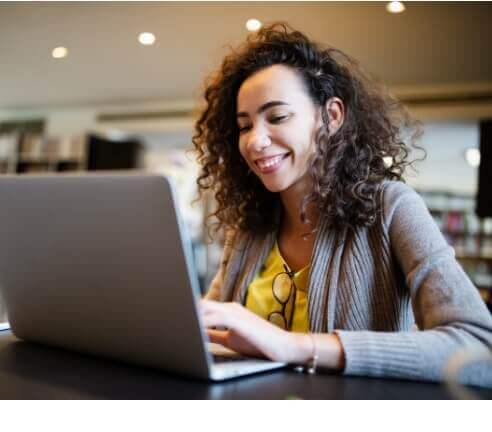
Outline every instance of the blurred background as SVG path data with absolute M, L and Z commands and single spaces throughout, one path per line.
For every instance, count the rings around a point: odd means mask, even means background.
M 172 175 L 178 184 L 180 205 L 192 238 L 201 286 L 204 291 L 217 268 L 221 248 L 220 241 L 208 242 L 204 227 L 204 216 L 214 204 L 207 197 L 194 205 L 198 167 L 190 150 L 196 110 L 201 104 L 204 78 L 218 67 L 223 55 L 262 24 L 281 19 L 318 41 L 341 49 L 359 60 L 368 72 L 388 86 L 423 124 L 425 132 L 420 142 L 427 152 L 427 158 L 407 174 L 406 179 L 424 198 L 433 216 L 449 242 L 455 248 L 458 259 L 490 307 L 492 287 L 492 208 L 491 201 L 492 139 L 492 3 L 454 2 L 353 2 L 347 3 L 335 2 L 134 2 L 0 2 L 0 174 L 15 174 L 135 168 Z M 0 322 L 5 312 L 0 302 Z

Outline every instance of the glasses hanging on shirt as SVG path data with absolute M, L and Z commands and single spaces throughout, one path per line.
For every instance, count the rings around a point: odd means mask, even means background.
M 280 310 L 273 311 L 268 316 L 268 320 L 272 323 L 286 330 L 290 330 L 292 327 L 292 322 L 295 306 L 296 293 L 297 289 L 293 279 L 295 273 L 292 271 L 284 264 L 285 271 L 280 273 L 275 276 L 272 282 L 272 292 L 274 299 L 280 304 Z

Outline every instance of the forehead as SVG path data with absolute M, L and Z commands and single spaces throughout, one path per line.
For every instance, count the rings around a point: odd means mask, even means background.
M 259 71 L 248 78 L 244 81 L 239 90 L 237 97 L 237 105 L 238 111 L 247 110 L 270 100 L 280 100 L 288 103 L 305 102 L 309 98 L 303 82 L 301 78 L 295 70 L 285 65 L 273 65 Z

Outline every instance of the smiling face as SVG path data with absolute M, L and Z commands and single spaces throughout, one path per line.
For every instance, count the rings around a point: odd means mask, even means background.
M 301 78 L 294 69 L 284 65 L 274 65 L 259 71 L 244 81 L 239 90 L 237 97 L 237 119 L 239 130 L 239 150 L 252 172 L 258 176 L 268 190 L 272 192 L 284 192 L 293 188 L 304 190 L 309 187 L 308 161 L 315 148 L 315 134 L 321 123 L 319 111 L 312 101 Z

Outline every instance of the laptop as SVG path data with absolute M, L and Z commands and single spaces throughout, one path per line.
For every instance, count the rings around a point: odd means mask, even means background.
M 13 333 L 21 339 L 152 367 L 187 376 L 218 381 L 244 375 L 280 368 L 286 364 L 261 359 L 245 358 L 221 346 L 210 343 L 198 313 L 199 285 L 193 262 L 191 243 L 178 209 L 176 192 L 171 179 L 164 176 L 144 173 L 114 173 L 90 174 L 5 175 L 0 177 L 0 289 Z

